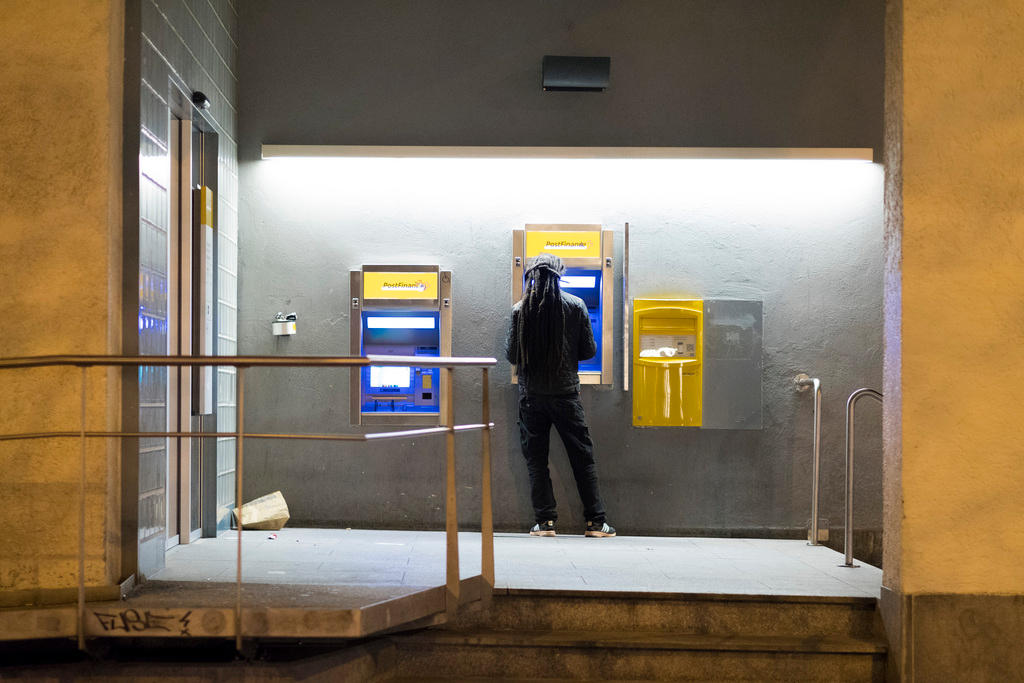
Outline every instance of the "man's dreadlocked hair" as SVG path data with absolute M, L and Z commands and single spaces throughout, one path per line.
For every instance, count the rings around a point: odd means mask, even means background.
M 515 332 L 518 350 L 517 364 L 519 373 L 525 376 L 549 375 L 557 371 L 565 357 L 565 315 L 560 292 L 559 279 L 564 270 L 564 266 L 558 256 L 542 253 L 536 257 L 533 264 L 526 272 L 526 286 L 517 320 Z

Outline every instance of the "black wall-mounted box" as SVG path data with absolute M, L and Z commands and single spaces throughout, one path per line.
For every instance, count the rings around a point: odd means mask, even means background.
M 545 91 L 602 92 L 609 86 L 610 57 L 586 57 L 545 55 L 542 64 L 542 86 Z

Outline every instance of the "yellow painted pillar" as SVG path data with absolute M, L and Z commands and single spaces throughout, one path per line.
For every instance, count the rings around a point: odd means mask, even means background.
M 904 680 L 1009 680 L 1024 670 L 1024 657 L 1019 646 L 1024 615 L 1024 262 L 1024 4 L 1018 0 L 890 0 L 887 36 L 887 241 L 885 411 L 886 446 L 885 465 L 886 530 L 884 614 Z
M 32 2 L 15 0 L 0 6 L 0 240 L 0 357 L 52 354 L 117 354 L 121 348 L 122 122 L 124 3 L 116 0 L 54 0 Z M 4 530 L 0 558 L 0 591 L 75 587 L 78 577 L 80 446 L 76 439 L 0 442 L 0 529 Z M 80 372 L 77 368 L 0 371 L 0 433 L 80 429 Z M 86 584 L 108 585 L 118 580 L 120 479 L 117 442 L 89 442 L 86 459 Z M 118 371 L 93 370 L 88 374 L 88 424 L 94 430 L 119 429 L 120 389 Z

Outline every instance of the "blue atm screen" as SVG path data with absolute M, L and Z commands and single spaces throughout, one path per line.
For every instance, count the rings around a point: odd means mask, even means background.
M 601 368 L 602 342 L 601 297 L 601 269 L 573 268 L 567 268 L 561 279 L 560 285 L 562 289 L 583 299 L 588 309 L 597 349 L 594 357 L 579 364 L 579 371 L 587 371 L 600 372 Z
M 361 368 L 361 411 L 365 414 L 420 413 L 438 413 L 440 370 L 436 368 L 375 366 Z M 362 311 L 362 353 L 368 355 L 387 355 L 436 357 L 440 355 L 440 320 L 438 311 L 414 312 Z

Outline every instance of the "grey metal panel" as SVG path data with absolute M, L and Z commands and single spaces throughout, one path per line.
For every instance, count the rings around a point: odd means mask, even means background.
M 452 271 L 446 270 L 440 272 L 439 284 L 440 310 L 440 355 L 445 356 L 452 356 L 453 322 Z M 446 403 L 448 392 L 453 391 L 450 380 L 450 373 L 443 370 L 440 373 L 439 412 L 443 414 Z M 439 420 L 443 415 L 436 416 L 430 415 L 434 420 L 434 424 L 442 424 L 444 420 Z M 350 374 L 358 374 L 354 372 Z
M 362 298 L 362 270 L 352 270 L 350 274 L 350 292 L 351 302 L 349 355 L 361 355 L 361 341 L 362 321 L 360 313 Z M 356 425 L 361 424 L 360 397 L 360 373 L 356 371 L 349 371 L 350 391 L 350 414 L 351 424 Z
M 600 384 L 610 386 L 613 382 L 613 317 L 614 305 L 613 301 L 614 281 L 613 258 L 614 245 L 613 230 L 601 230 L 601 250 L 602 290 L 600 302 L 602 329 L 602 352 L 601 361 Z
M 512 251 L 513 257 L 511 283 L 511 307 L 523 298 L 525 263 L 525 248 L 526 230 L 515 229 L 513 233 L 513 246 Z M 511 384 L 518 384 L 515 364 L 510 364 Z
M 762 301 L 726 300 L 704 300 L 704 368 L 702 429 L 762 429 L 762 359 L 763 305 Z
M 524 286 L 525 254 L 525 230 L 517 229 L 513 231 L 513 247 L 512 252 L 513 256 L 511 285 L 511 305 L 513 306 L 522 298 Z

